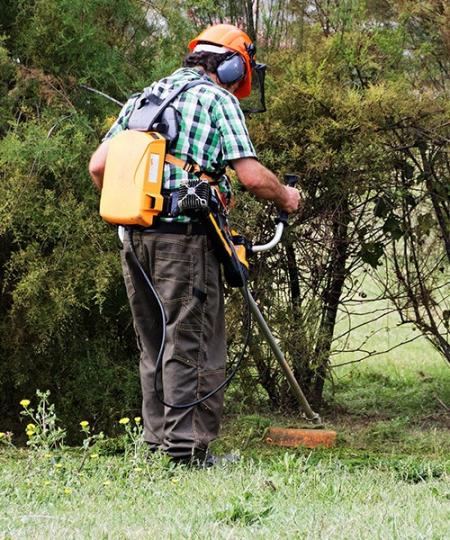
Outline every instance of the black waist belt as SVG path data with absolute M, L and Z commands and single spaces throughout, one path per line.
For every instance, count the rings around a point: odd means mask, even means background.
M 151 228 L 145 230 L 148 231 L 154 231 L 160 233 L 174 234 L 195 235 L 204 235 L 207 233 L 201 223 L 193 222 L 187 223 L 169 222 L 155 221 Z

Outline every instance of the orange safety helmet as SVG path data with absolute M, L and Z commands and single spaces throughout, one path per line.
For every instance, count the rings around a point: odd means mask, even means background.
M 247 34 L 235 26 L 230 24 L 219 24 L 210 27 L 200 33 L 197 37 L 190 41 L 188 47 L 192 52 L 198 43 L 208 43 L 225 47 L 240 54 L 244 61 L 246 69 L 246 74 L 238 88 L 235 90 L 234 95 L 239 99 L 248 97 L 250 95 L 252 86 L 252 70 L 254 59 L 250 56 L 248 48 L 252 46 L 252 42 Z

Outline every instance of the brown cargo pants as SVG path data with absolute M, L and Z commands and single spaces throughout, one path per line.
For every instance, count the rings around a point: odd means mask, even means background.
M 169 234 L 153 232 L 133 232 L 133 243 L 138 259 L 155 287 L 164 307 L 167 321 L 165 350 L 162 363 L 162 372 L 157 374 L 157 388 L 167 403 L 176 404 L 188 403 L 205 395 L 220 384 L 225 377 L 226 348 L 223 293 L 219 264 L 209 245 L 206 234 Z M 159 401 L 154 389 L 155 366 L 162 335 L 161 313 L 157 303 L 134 265 L 127 262 L 131 248 L 127 233 L 121 255 L 124 278 L 134 323 L 140 355 L 140 376 L 143 399 L 142 412 L 144 428 L 144 439 L 155 449 L 160 449 L 174 457 L 186 458 L 206 450 L 210 442 L 217 437 L 223 408 L 223 389 L 200 405 L 182 410 L 166 407 Z

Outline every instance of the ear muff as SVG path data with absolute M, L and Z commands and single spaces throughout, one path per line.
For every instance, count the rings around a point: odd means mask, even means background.
M 218 65 L 216 73 L 219 80 L 222 84 L 232 84 L 237 82 L 241 80 L 245 77 L 246 73 L 246 65 L 241 55 L 237 53 L 233 53 L 233 54 Z

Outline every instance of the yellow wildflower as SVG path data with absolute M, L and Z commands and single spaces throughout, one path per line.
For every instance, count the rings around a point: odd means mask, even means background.
M 55 466 L 55 468 L 60 469 L 64 466 L 60 463 L 56 463 Z
M 30 400 L 26 399 L 22 399 L 20 402 L 20 405 L 25 408 L 27 408 L 30 404 L 31 403 Z
M 51 484 L 52 483 L 48 480 L 47 480 L 43 482 L 44 486 L 47 486 Z
M 120 424 L 124 425 L 129 423 L 129 421 L 130 421 L 128 417 L 124 417 L 119 420 L 119 424 Z
M 35 431 L 36 429 L 36 425 L 31 423 L 29 423 L 28 425 L 27 423 L 26 430 L 29 431 Z
M 136 424 L 140 424 L 141 420 L 141 417 L 135 417 L 134 420 Z
M 89 426 L 89 422 L 85 420 L 84 420 L 80 422 L 80 426 L 83 428 L 85 428 Z
M 99 455 L 98 453 L 94 453 L 90 455 L 90 458 L 92 459 L 96 459 L 100 456 Z
M 0 432 L 0 439 L 2 439 L 6 437 L 6 434 L 4 432 Z
M 179 479 L 175 478 L 172 478 L 171 481 L 174 485 L 175 484 L 179 483 Z
M 68 488 L 64 488 L 64 493 L 66 494 L 70 494 L 72 493 L 72 489 Z

